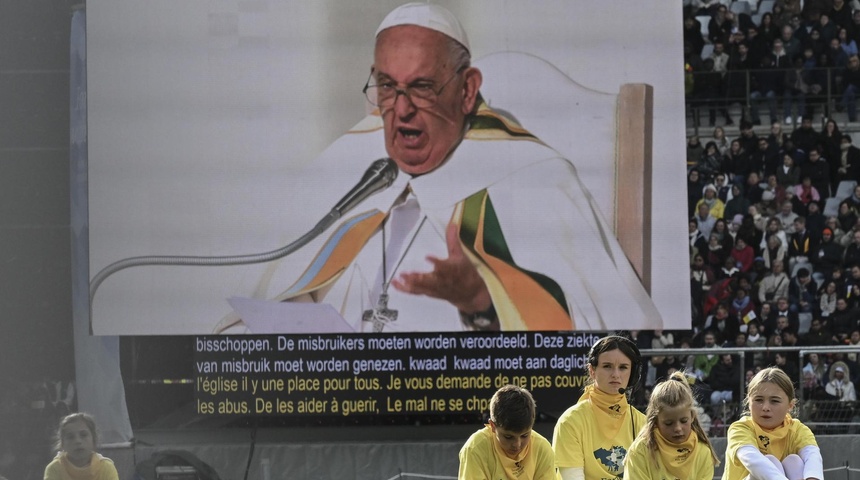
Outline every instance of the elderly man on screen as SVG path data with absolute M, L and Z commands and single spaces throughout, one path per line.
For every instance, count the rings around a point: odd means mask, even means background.
M 608 321 L 623 322 L 631 328 L 661 328 L 660 316 L 585 187 L 581 183 L 573 165 L 511 119 L 487 107 L 481 97 L 482 72 L 472 66 L 468 40 L 462 26 L 450 12 L 438 5 L 411 3 L 394 9 L 377 29 L 373 66 L 364 91 L 375 111 L 329 147 L 315 163 L 318 168 L 338 171 L 358 153 L 391 157 L 401 171 L 392 186 L 357 205 L 355 214 L 334 231 L 303 274 L 274 270 L 263 279 L 266 292 L 295 281 L 289 289 L 267 295 L 278 301 L 329 303 L 357 331 L 550 330 L 605 329 Z M 240 314 L 222 320 L 217 331 L 228 331 L 241 324 Z

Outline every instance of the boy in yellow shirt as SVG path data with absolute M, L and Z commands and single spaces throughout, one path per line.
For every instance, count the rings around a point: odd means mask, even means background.
M 532 396 L 528 390 L 512 385 L 508 385 L 499 389 L 493 396 L 490 403 L 490 422 L 472 435 L 460 450 L 459 480 L 551 480 L 555 478 L 554 455 L 550 443 L 543 436 L 532 430 L 536 414 L 536 407 Z

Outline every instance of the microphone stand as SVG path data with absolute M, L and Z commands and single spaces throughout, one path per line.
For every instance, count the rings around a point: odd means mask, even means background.
M 91 280 L 89 292 L 90 313 L 96 291 L 106 278 L 119 271 L 130 267 L 159 265 L 166 266 L 230 266 L 262 263 L 282 258 L 304 246 L 322 233 L 352 208 L 368 196 L 391 185 L 397 176 L 398 168 L 393 160 L 386 158 L 373 162 L 357 185 L 326 215 L 310 230 L 293 242 L 276 250 L 255 254 L 224 256 L 198 256 L 164 255 L 142 256 L 127 258 L 110 264 L 98 272 Z

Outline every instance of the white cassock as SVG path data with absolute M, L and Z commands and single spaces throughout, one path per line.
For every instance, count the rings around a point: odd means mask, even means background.
M 446 228 L 451 221 L 458 225 L 461 242 L 489 288 L 502 330 L 606 330 L 607 321 L 634 329 L 662 327 L 662 319 L 572 163 L 510 121 L 482 105 L 478 118 L 450 158 L 433 172 L 416 178 L 401 173 L 390 187 L 359 204 L 341 224 L 295 254 L 304 258 L 305 272 L 279 268 L 278 261 L 270 265 L 258 289 L 260 299 L 273 305 L 268 315 L 281 315 L 270 332 L 250 331 L 254 333 L 291 332 L 289 302 L 329 303 L 345 321 L 342 331 L 373 331 L 380 323 L 364 320 L 378 303 L 384 283 L 404 272 L 424 272 L 433 269 L 426 256 L 447 257 Z M 330 146 L 311 167 L 332 180 L 334 191 L 346 192 L 368 167 L 354 159 L 386 157 L 380 118 L 371 115 Z M 388 308 L 397 311 L 397 319 L 385 323 L 385 332 L 454 331 L 466 329 L 458 311 L 449 302 L 388 288 Z M 216 332 L 248 331 L 238 312 L 221 321 Z

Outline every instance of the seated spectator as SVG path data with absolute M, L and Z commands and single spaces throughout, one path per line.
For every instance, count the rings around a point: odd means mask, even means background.
M 794 225 L 793 231 L 790 235 L 788 248 L 789 262 L 789 271 L 794 272 L 796 267 L 800 265 L 806 265 L 811 267 L 811 263 L 810 259 L 817 247 L 817 241 L 806 228 L 806 223 L 805 218 L 801 216 L 797 216 L 793 221 Z
M 736 183 L 731 186 L 731 198 L 726 203 L 724 210 L 724 214 L 726 218 L 734 218 L 739 215 L 742 217 L 748 213 L 751 204 L 744 194 L 744 186 L 740 183 Z
M 832 344 L 832 334 L 823 328 L 822 321 L 820 318 L 814 317 L 811 321 L 809 330 L 803 337 L 804 344 L 811 346 L 823 346 Z
M 711 141 L 706 144 L 704 150 L 700 156 L 696 166 L 696 171 L 700 173 L 702 178 L 699 180 L 706 182 L 711 182 L 718 172 L 722 171 L 723 167 L 723 154 L 720 153 L 715 142 Z M 703 192 L 700 190 L 695 192 L 696 199 L 701 199 Z
M 813 149 L 816 148 L 820 141 L 820 134 L 814 129 L 812 117 L 808 115 L 802 116 L 801 125 L 793 130 L 790 137 L 793 143 L 793 145 L 807 154 Z
M 765 276 L 759 284 L 758 293 L 758 299 L 760 304 L 771 302 L 781 297 L 788 297 L 789 292 L 789 288 L 791 281 L 786 273 L 783 271 L 784 267 L 782 262 L 777 262 L 772 264 L 772 268 L 771 273 Z
M 734 279 L 741 273 L 737 266 L 736 261 L 730 256 L 726 256 L 723 261 L 723 265 L 721 269 L 716 272 L 717 278 L 722 279 Z
M 833 242 L 839 245 L 844 249 L 845 246 L 842 242 L 842 238 L 845 234 L 845 232 L 842 228 L 837 216 L 830 216 L 825 219 L 825 227 L 831 230 Z M 841 267 L 841 261 L 840 264 Z
M 712 137 L 705 142 L 708 143 L 712 140 L 716 147 L 721 158 L 727 152 L 730 147 L 730 141 L 725 134 L 725 130 L 720 126 L 715 126 Z
M 716 235 L 727 253 L 731 254 L 731 250 L 734 246 L 734 239 L 728 226 L 725 219 L 720 218 L 715 221 L 714 227 L 712 230 L 711 235 Z
M 741 325 L 745 325 L 744 319 L 752 312 L 754 312 L 755 305 L 745 288 L 739 286 L 735 293 L 735 297 L 729 306 L 729 318 L 726 322 L 723 332 L 724 337 L 729 338 L 733 338 L 740 330 Z M 743 342 L 745 345 L 745 337 Z
M 659 329 L 653 331 L 652 341 L 651 344 L 651 348 L 655 349 L 659 349 L 674 348 L 674 337 L 671 332 Z
M 733 359 L 733 355 L 727 354 L 723 354 L 719 356 L 719 362 L 713 365 L 707 378 L 706 383 L 711 387 L 712 391 L 710 399 L 712 404 L 716 405 L 722 402 L 729 403 L 739 399 L 739 393 L 741 374 L 739 367 Z
M 790 308 L 793 312 L 806 313 L 811 313 L 815 307 L 816 292 L 817 288 L 808 269 L 804 268 L 799 268 L 795 279 L 790 282 L 789 291 L 789 296 Z
M 729 302 L 734 295 L 734 289 L 737 287 L 735 279 L 720 279 L 715 282 L 708 291 L 702 306 L 702 313 L 706 316 L 711 314 L 713 309 L 720 303 Z
M 826 218 L 821 211 L 821 201 L 811 201 L 806 206 L 806 212 L 805 216 L 806 222 L 806 227 L 813 239 L 816 243 L 817 247 L 820 246 L 821 236 L 822 232 L 826 225 Z
M 783 229 L 780 220 L 772 217 L 766 219 L 760 216 L 759 226 L 763 232 L 762 242 L 760 244 L 760 249 L 762 250 L 769 248 L 768 243 L 771 237 L 776 236 L 780 241 L 780 245 L 784 246 L 787 252 L 788 244 L 788 237 Z
M 819 312 L 820 316 L 826 318 L 830 316 L 835 312 L 838 295 L 836 282 L 831 280 L 826 283 L 818 293 L 819 303 Z
M 722 332 L 726 329 L 726 325 L 736 321 L 730 318 L 727 304 L 721 303 L 714 308 L 713 314 L 708 316 L 705 321 L 704 328 L 706 332 L 710 330 Z M 706 334 L 703 338 L 707 338 Z
M 850 374 L 847 365 L 843 362 L 836 362 L 831 366 L 829 380 L 825 387 L 826 392 L 840 401 L 847 402 L 852 402 L 857 400 L 854 384 L 849 380 Z
M 851 331 L 857 327 L 857 322 L 858 310 L 849 307 L 846 298 L 839 298 L 837 301 L 836 309 L 829 322 L 831 331 L 833 335 L 832 339 L 834 343 L 844 344 Z
M 762 260 L 765 268 L 771 271 L 774 264 L 779 263 L 783 265 L 783 271 L 788 262 L 787 245 L 783 244 L 778 235 L 771 235 L 767 240 L 767 244 L 762 253 Z
M 799 370 L 797 366 L 795 361 L 789 359 L 788 354 L 782 351 L 774 353 L 774 366 L 784 371 L 789 377 L 793 379 L 798 378 L 799 374 Z
M 702 305 L 705 297 L 715 280 L 715 276 L 711 268 L 705 262 L 702 254 L 695 254 L 693 257 L 693 264 L 690 271 L 691 289 L 691 298 L 695 305 Z
M 845 375 L 848 380 L 856 384 L 860 384 L 860 365 L 848 358 L 846 353 L 840 352 L 834 352 L 830 357 L 830 363 L 831 367 L 838 362 L 845 363 L 846 367 Z M 831 373 L 828 370 L 828 375 Z
M 710 215 L 710 209 L 707 204 L 699 204 L 697 207 L 697 215 L 694 217 L 698 225 L 698 229 L 706 238 L 710 238 L 711 232 L 716 221 L 716 218 Z
M 851 244 L 849 244 L 845 250 L 843 260 L 843 265 L 849 265 L 860 264 L 860 230 L 853 232 L 853 240 Z
M 704 146 L 700 142 L 698 135 L 692 135 L 687 139 L 686 157 L 687 161 L 686 162 L 688 168 L 695 167 L 704 152 Z
M 847 344 L 848 346 L 857 347 L 860 351 L 860 329 L 853 329 L 850 334 Z M 856 353 L 849 353 L 845 355 L 850 361 L 857 362 L 860 355 Z
M 719 362 L 719 355 L 715 354 L 699 354 L 694 356 L 694 361 L 693 365 L 697 378 L 703 381 L 707 379 L 714 365 Z M 716 343 L 716 337 L 713 331 L 707 330 L 703 337 L 704 343 L 702 348 L 719 348 Z M 717 309 L 719 311 L 719 305 Z
M 782 165 L 776 169 L 776 180 L 779 186 L 783 188 L 798 184 L 800 181 L 800 169 L 795 164 L 794 156 L 787 152 L 782 155 Z
M 725 173 L 718 173 L 715 177 L 713 184 L 717 191 L 717 198 L 725 204 L 730 197 L 731 185 Z M 724 211 L 723 219 L 730 219 L 730 216 L 726 216 Z
M 779 212 L 775 214 L 773 218 L 779 220 L 781 228 L 785 233 L 787 235 L 794 233 L 795 227 L 794 220 L 799 217 L 793 210 L 793 205 L 791 201 L 785 200 L 780 206 Z
M 821 240 L 817 249 L 810 259 L 814 267 L 816 272 L 826 273 L 826 277 L 832 272 L 835 267 L 841 267 L 843 261 L 844 251 L 843 247 L 834 241 L 833 230 L 828 227 L 824 227 L 821 233 Z
M 687 186 L 688 215 L 692 218 L 696 212 L 695 206 L 702 197 L 702 191 L 705 181 L 698 167 L 694 167 L 689 169 L 688 173 Z
M 698 229 L 698 225 L 694 218 L 689 221 L 689 239 L 691 259 L 695 257 L 695 255 L 702 255 L 707 254 L 708 240 Z
M 832 158 L 831 161 L 836 161 L 837 168 L 833 179 L 837 186 L 841 181 L 850 180 L 857 180 L 860 176 L 860 150 L 852 144 L 852 136 L 846 133 L 841 136 L 840 153 L 839 158 Z
M 848 293 L 846 296 L 846 298 L 849 303 L 849 309 L 856 310 L 860 310 L 860 284 L 856 283 L 851 283 L 849 286 Z
M 738 238 L 735 243 L 734 247 L 731 251 L 729 256 L 734 259 L 736 267 L 743 273 L 749 272 L 752 266 L 755 254 L 752 248 L 746 242 L 743 238 Z
M 840 290 L 846 298 L 851 296 L 852 288 L 855 285 L 860 285 L 860 265 L 856 264 L 851 264 L 848 269 L 849 274 L 842 283 L 842 287 Z
M 766 345 L 766 340 L 760 333 L 760 324 L 756 321 L 751 321 L 747 326 L 747 338 L 746 347 L 756 348 L 760 349 Z M 760 367 L 764 366 L 765 355 L 762 351 L 758 351 L 752 355 L 753 365 L 755 367 Z
M 786 328 L 782 333 L 783 342 L 783 346 L 792 347 L 801 346 L 798 335 L 797 331 L 790 328 Z
M 775 313 L 773 317 L 775 319 L 775 323 L 771 324 L 765 324 L 767 336 L 776 333 L 781 335 L 781 331 L 788 327 L 799 328 L 799 318 L 797 312 L 792 311 L 787 297 L 781 297 L 777 299 L 775 307 Z
M 849 234 L 849 232 L 853 232 L 858 221 L 858 215 L 853 209 L 852 205 L 853 201 L 851 199 L 858 193 L 856 188 L 854 194 L 844 201 L 840 202 L 837 216 L 840 226 L 844 233 L 843 235 Z M 853 239 L 853 234 L 840 242 L 843 246 L 847 246 Z
M 653 336 L 651 331 L 635 330 L 629 330 L 629 337 L 636 345 L 640 350 L 648 349 L 651 348 L 652 340 Z
M 844 272 L 841 266 L 837 266 L 830 272 L 829 281 L 833 281 L 837 286 L 837 291 L 841 294 L 846 291 L 846 282 L 844 276 Z
M 811 371 L 804 369 L 802 375 L 802 382 L 803 400 L 817 400 L 821 398 L 820 393 L 823 389 L 821 382 L 817 376 Z
M 828 366 L 826 362 L 822 360 L 820 356 L 816 353 L 809 353 L 807 356 L 807 362 L 803 368 L 804 373 L 808 372 L 813 374 L 820 385 L 823 385 L 825 377 L 828 371 Z
M 810 177 L 812 185 L 822 197 L 826 197 L 830 196 L 830 165 L 828 160 L 823 157 L 821 147 L 815 147 L 808 149 L 808 161 L 801 166 L 801 177 L 806 176 Z
M 754 206 L 765 200 L 764 195 L 764 191 L 760 183 L 760 175 L 756 172 L 750 172 L 746 180 L 745 187 L 745 195 L 752 206 Z M 773 195 L 769 200 L 773 201 Z
M 696 204 L 697 211 L 700 206 L 704 204 L 708 206 L 710 216 L 716 219 L 723 219 L 725 204 L 717 197 L 717 188 L 712 184 L 707 184 L 703 190 L 703 198 Z

